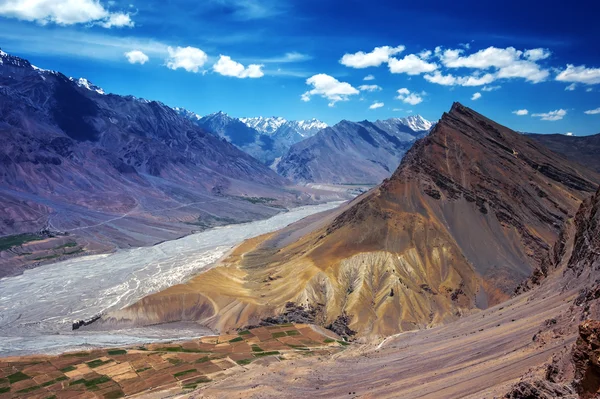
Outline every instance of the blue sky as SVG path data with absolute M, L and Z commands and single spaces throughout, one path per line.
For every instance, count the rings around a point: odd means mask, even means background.
M 528 132 L 590 134 L 600 132 L 600 53 L 597 42 L 600 26 L 597 22 L 600 3 L 572 1 L 567 8 L 560 2 L 505 1 L 488 7 L 481 1 L 431 1 L 425 2 L 337 0 L 214 0 L 194 1 L 172 0 L 117 1 L 93 0 L 0 0 L 0 46 L 6 51 L 26 58 L 42 68 L 58 70 L 72 77 L 85 77 L 111 93 L 128 94 L 183 107 L 202 115 L 222 110 L 234 116 L 282 116 L 289 119 L 317 118 L 331 124 L 343 119 L 370 120 L 418 114 L 436 121 L 456 100 L 514 129 Z

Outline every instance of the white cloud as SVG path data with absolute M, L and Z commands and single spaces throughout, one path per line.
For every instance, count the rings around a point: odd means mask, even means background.
M 567 136 L 573 136 L 575 135 L 571 132 L 568 132 L 564 134 Z
M 587 87 L 586 92 L 592 92 L 593 90 L 591 87 L 589 88 L 588 89 Z
M 146 54 L 139 50 L 135 50 L 124 53 L 127 59 L 128 59 L 129 63 L 134 64 L 138 63 L 143 65 L 144 64 L 149 61 L 149 57 Z
M 514 114 L 521 116 L 524 116 L 529 114 L 529 111 L 526 109 L 523 109 L 519 110 L 513 111 L 513 115 Z
M 407 88 L 402 88 L 397 91 L 399 95 L 395 98 L 399 100 L 400 100 L 407 104 L 416 105 L 422 102 L 423 100 L 422 96 L 418 94 L 410 92 Z
M 360 69 L 370 67 L 377 67 L 387 62 L 391 56 L 398 54 L 404 51 L 405 47 L 403 46 L 394 47 L 386 46 L 381 47 L 376 47 L 372 52 L 368 53 L 361 51 L 354 54 L 345 54 L 340 61 L 340 63 L 348 67 Z
M 99 0 L 2 0 L 0 3 L 0 15 L 6 17 L 22 20 L 36 22 L 43 25 L 50 23 L 61 25 L 86 24 L 96 24 L 106 28 L 117 27 L 131 27 L 135 25 L 131 19 L 129 14 L 118 12 L 110 12 L 103 6 Z
M 432 55 L 433 54 L 432 51 L 428 50 L 424 50 L 418 54 L 418 57 L 424 60 L 425 60 L 429 59 Z
M 552 53 L 551 54 L 550 50 L 541 48 L 536 48 L 538 49 L 534 49 L 526 50 L 524 53 L 524 57 L 529 60 L 534 62 L 540 60 L 546 59 L 550 57 Z
M 588 110 L 584 112 L 585 114 L 592 115 L 600 114 L 600 107 L 592 110 Z
M 488 73 L 480 76 L 476 75 L 470 76 L 458 77 L 451 74 L 446 75 L 442 75 L 438 70 L 434 74 L 424 75 L 425 80 L 430 81 L 428 82 L 446 86 L 453 86 L 457 85 L 470 87 L 475 86 L 481 86 L 492 83 L 495 79 L 494 75 Z
M 498 85 L 496 86 L 485 86 L 480 90 L 487 92 L 495 91 L 500 89 L 502 87 Z
M 362 80 L 366 81 L 370 81 L 375 80 L 375 77 L 372 75 L 368 75 Z
M 475 92 L 471 98 L 471 100 L 475 101 L 481 98 L 482 97 L 481 93 L 477 92 L 476 93 Z
M 357 88 L 361 91 L 366 91 L 370 92 L 381 91 L 382 89 L 380 86 L 376 85 L 362 85 Z
M 429 63 L 423 60 L 417 56 L 413 54 L 409 54 L 402 59 L 390 58 L 388 62 L 389 68 L 391 73 L 405 73 L 409 75 L 418 75 L 423 73 L 427 73 L 435 71 L 438 67 L 438 65 L 434 63 Z
M 381 102 L 375 102 L 368 108 L 372 110 L 384 107 L 385 104 Z
M 530 61 L 517 61 L 505 67 L 499 69 L 496 75 L 499 78 L 522 78 L 533 83 L 538 83 L 546 80 L 550 74 L 548 70 L 543 69 L 535 63 Z
M 572 64 L 568 64 L 566 69 L 562 71 L 557 75 L 556 80 L 558 81 L 578 83 L 589 84 L 600 84 L 600 68 L 586 68 L 585 65 L 576 67 Z
M 577 86 L 577 84 L 576 83 L 572 83 L 572 84 L 566 87 L 565 86 L 565 91 L 575 91 L 575 90 Z
M 559 109 L 559 110 L 552 111 L 545 113 L 532 114 L 533 117 L 538 117 L 542 119 L 540 120 L 551 121 L 557 121 L 563 119 L 564 117 L 567 113 L 567 111 L 563 109 Z
M 313 89 L 304 93 L 301 97 L 302 101 L 308 102 L 313 95 L 318 95 L 329 100 L 330 101 L 329 106 L 333 107 L 337 101 L 348 101 L 350 96 L 359 94 L 359 90 L 358 90 L 348 83 L 339 81 L 333 77 L 325 74 L 318 74 L 307 79 L 306 84 L 313 86 Z
M 213 66 L 213 70 L 221 75 L 239 78 L 260 78 L 264 76 L 262 69 L 263 65 L 251 64 L 246 67 L 240 63 L 233 60 L 228 56 L 220 55 L 219 60 Z
M 192 47 L 178 47 L 176 48 L 168 47 L 169 58 L 166 61 L 166 66 L 170 69 L 176 70 L 182 68 L 189 72 L 197 73 L 204 66 L 208 59 L 208 57 L 206 53 L 200 49 Z

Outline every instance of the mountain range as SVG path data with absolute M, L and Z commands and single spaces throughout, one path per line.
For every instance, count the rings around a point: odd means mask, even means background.
M 542 144 L 553 151 L 564 156 L 571 161 L 580 163 L 600 173 L 600 134 L 585 136 L 569 136 L 562 134 L 529 134 L 529 137 Z
M 230 223 L 248 221 L 271 216 L 282 211 L 282 207 L 310 202 L 310 195 L 286 188 L 290 183 L 260 162 L 228 142 L 204 130 L 177 111 L 159 102 L 106 93 L 85 79 L 75 79 L 33 66 L 26 60 L 1 52 L 0 57 L 0 129 L 3 139 L 0 145 L 0 197 L 4 205 L 0 211 L 0 235 L 38 232 L 42 229 L 71 233 L 86 251 L 106 250 L 110 248 L 146 245 L 183 236 L 195 230 Z M 22 263 L 28 256 L 7 259 L 10 264 Z M 47 256 L 31 255 L 32 260 L 56 257 L 54 253 Z M 240 129 L 251 129 L 239 121 Z
M 366 121 L 358 122 L 343 121 L 332 127 L 324 129 L 315 135 L 292 146 L 276 165 L 277 172 L 293 181 L 301 183 L 368 184 L 375 185 L 391 175 L 408 149 L 419 139 L 428 133 L 433 124 L 419 116 L 413 116 L 406 118 L 396 118 L 373 122 Z
M 179 321 L 195 321 L 221 332 L 274 319 L 291 320 L 287 310 L 291 304 L 314 311 L 314 323 L 334 327 L 337 333 L 371 339 L 442 324 L 509 299 L 517 286 L 537 268 L 548 269 L 549 255 L 567 221 L 574 217 L 581 203 L 597 190 L 600 175 L 561 157 L 529 138 L 496 123 L 456 102 L 428 135 L 420 140 L 410 149 L 393 175 L 375 188 L 336 211 L 306 219 L 278 232 L 250 240 L 242 245 L 220 266 L 198 276 L 186 283 L 147 297 L 132 306 L 105 316 L 105 322 L 143 325 Z

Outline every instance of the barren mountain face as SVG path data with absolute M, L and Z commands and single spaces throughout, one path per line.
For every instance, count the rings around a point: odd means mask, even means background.
M 430 134 L 413 147 L 390 179 L 335 213 L 303 221 L 280 232 L 248 241 L 236 250 L 221 266 L 199 276 L 187 283 L 148 297 L 128 308 L 108 316 L 107 320 L 146 324 L 180 320 L 194 320 L 220 330 L 256 323 L 263 318 L 283 313 L 287 302 L 317 310 L 316 322 L 325 325 L 344 319 L 359 336 L 376 337 L 431 326 L 452 320 L 477 308 L 486 308 L 509 298 L 515 287 L 546 259 L 566 220 L 575 215 L 581 201 L 597 190 L 598 175 L 563 159 L 528 138 L 506 128 L 459 104 L 455 104 Z

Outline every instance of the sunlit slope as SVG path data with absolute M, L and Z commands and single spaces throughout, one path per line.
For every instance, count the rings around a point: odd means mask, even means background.
M 361 336 L 381 336 L 447 322 L 476 308 L 484 308 L 507 299 L 517 285 L 546 260 L 548 250 L 554 243 L 564 222 L 574 215 L 581 201 L 595 190 L 600 179 L 597 174 L 565 160 L 531 140 L 496 123 L 459 104 L 454 104 L 451 111 L 445 114 L 429 136 L 416 144 L 390 179 L 337 212 L 313 217 L 276 233 L 251 240 L 239 247 L 222 265 L 196 277 L 187 283 L 148 297 L 130 307 L 106 316 L 105 322 L 131 322 L 135 324 L 149 324 L 192 319 L 220 331 L 258 322 L 262 318 L 283 312 L 288 301 L 318 310 L 318 323 L 326 325 L 347 314 L 351 327 Z

